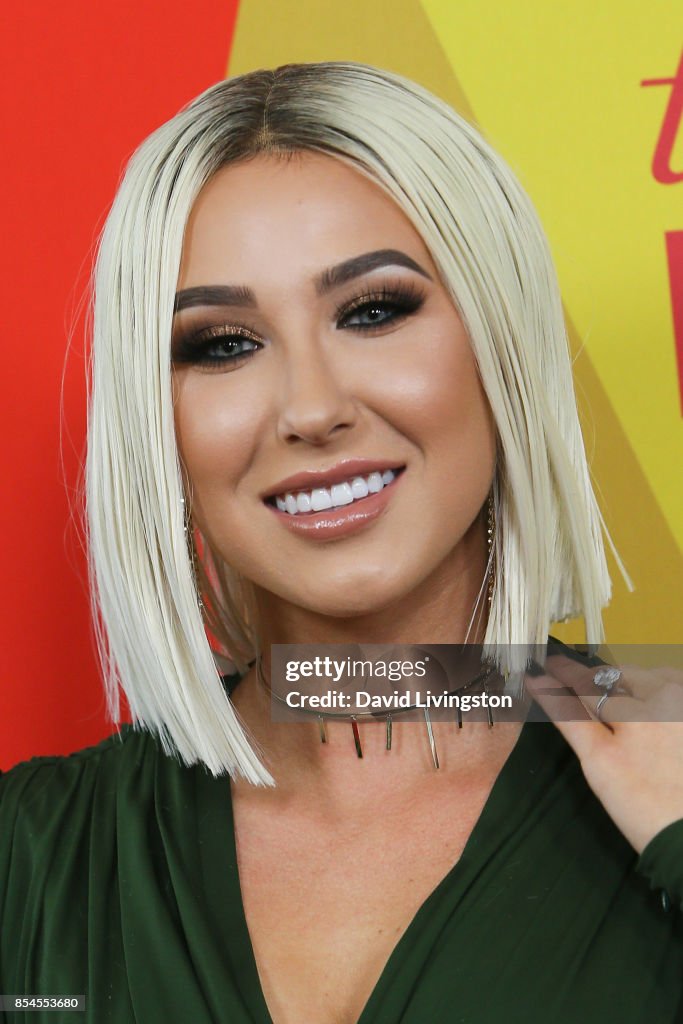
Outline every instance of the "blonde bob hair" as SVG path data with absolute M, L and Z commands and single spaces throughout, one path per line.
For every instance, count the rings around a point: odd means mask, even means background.
M 146 139 L 129 162 L 101 237 L 95 271 L 85 487 L 90 581 L 96 636 L 111 719 L 120 722 L 119 693 L 125 691 L 134 723 L 157 734 L 166 753 L 257 784 L 275 784 L 227 695 L 206 627 L 241 673 L 259 651 L 252 586 L 188 527 L 182 499 L 190 505 L 175 439 L 170 347 L 174 300 L 186 222 L 199 191 L 220 167 L 263 154 L 289 154 L 307 150 L 334 155 L 374 181 L 394 199 L 420 233 L 465 324 L 497 427 L 498 455 L 493 491 L 496 523 L 494 548 L 495 582 L 483 650 L 519 686 L 528 657 L 545 658 L 548 624 L 583 615 L 587 643 L 595 647 L 604 640 L 601 610 L 612 595 L 601 531 L 608 539 L 628 586 L 632 586 L 615 550 L 595 498 L 578 417 L 562 303 L 548 244 L 530 201 L 507 165 L 469 123 L 427 90 L 397 74 L 355 62 L 323 62 L 259 70 L 215 84 Z M 193 545 L 203 552 L 195 570 Z

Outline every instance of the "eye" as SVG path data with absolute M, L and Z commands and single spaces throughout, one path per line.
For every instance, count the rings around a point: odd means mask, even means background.
M 248 359 L 261 346 L 257 336 L 248 329 L 231 325 L 220 325 L 207 328 L 180 339 L 174 349 L 173 362 L 177 365 L 194 365 L 209 369 L 230 369 Z
M 337 326 L 341 328 L 348 328 L 362 332 L 369 332 L 396 323 L 418 311 L 424 301 L 424 293 L 412 283 L 402 282 L 399 286 L 385 286 L 379 290 L 356 298 L 350 303 L 343 304 L 336 312 Z
M 396 312 L 391 303 L 379 300 L 362 304 L 344 318 L 344 324 L 347 326 L 373 326 L 381 324 L 386 320 L 390 320 L 394 317 Z

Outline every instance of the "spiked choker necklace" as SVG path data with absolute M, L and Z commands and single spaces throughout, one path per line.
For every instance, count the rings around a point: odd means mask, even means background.
M 434 768 L 439 769 L 439 762 L 433 730 L 428 708 L 412 705 L 389 712 L 382 710 L 359 711 L 352 713 L 322 711 L 317 709 L 307 708 L 296 709 L 302 713 L 315 717 L 318 721 L 321 743 L 328 743 L 326 720 L 348 721 L 351 726 L 355 747 L 358 758 L 363 757 L 357 720 L 385 718 L 386 740 L 386 750 L 392 750 L 392 724 L 395 717 L 403 713 L 419 709 L 423 712 Z M 447 693 L 447 697 L 463 695 L 478 685 L 483 685 L 483 693 L 487 694 L 487 684 L 489 679 L 497 674 L 495 667 L 487 666 L 475 677 L 463 685 Z M 260 653 L 256 660 L 256 672 L 258 681 L 266 693 L 274 700 L 291 709 L 286 699 L 273 690 L 263 671 L 262 657 Z M 458 703 L 456 707 L 456 722 L 458 729 L 463 727 L 462 711 Z M 490 729 L 494 724 L 492 709 L 486 701 L 487 720 Z

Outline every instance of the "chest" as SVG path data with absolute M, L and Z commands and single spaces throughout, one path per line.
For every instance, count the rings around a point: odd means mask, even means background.
M 397 945 L 421 906 L 457 863 L 486 800 L 487 787 L 439 800 L 438 805 L 414 806 L 399 813 L 377 815 L 331 831 L 320 826 L 319 819 L 288 810 L 283 816 L 261 814 L 252 808 L 234 805 L 235 831 L 243 906 L 263 992 L 274 1024 L 298 1024 L 302 1021 L 314 1021 L 318 1024 L 355 1024 Z

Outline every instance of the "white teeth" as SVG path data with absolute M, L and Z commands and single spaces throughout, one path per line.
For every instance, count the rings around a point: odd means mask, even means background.
M 352 494 L 354 499 L 361 499 L 367 496 L 369 492 L 367 482 L 361 477 L 357 477 L 353 479 L 351 486 Z
M 331 500 L 334 507 L 341 506 L 352 503 L 354 499 L 351 486 L 347 481 L 342 483 L 333 485 L 331 489 Z
M 288 493 L 276 496 L 275 501 L 278 509 L 291 515 L 310 512 L 316 512 L 335 507 L 341 507 L 366 497 L 371 493 L 377 493 L 396 478 L 396 471 L 388 469 L 382 473 L 375 471 L 364 477 L 358 476 L 327 488 L 316 488 L 309 492 Z
M 331 508 L 333 505 L 330 493 L 327 489 L 320 488 L 312 491 L 311 496 L 311 507 L 313 511 L 319 511 Z

